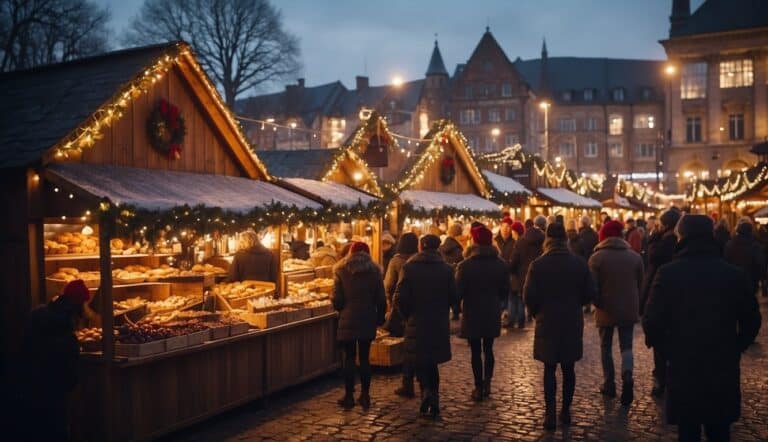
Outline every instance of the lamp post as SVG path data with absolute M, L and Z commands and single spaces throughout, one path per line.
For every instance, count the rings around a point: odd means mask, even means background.
M 656 174 L 657 190 L 663 190 L 663 189 L 660 177 L 664 163 L 664 153 L 665 147 L 671 147 L 672 115 L 672 110 L 673 106 L 672 101 L 673 97 L 672 88 L 672 79 L 676 73 L 676 68 L 674 64 L 669 63 L 665 66 L 664 70 L 666 81 L 667 96 L 666 97 L 667 108 L 665 126 L 667 127 L 661 128 L 659 149 L 657 149 L 656 162 Z
M 501 132 L 499 128 L 497 127 L 496 127 L 491 130 L 492 142 L 493 140 L 492 150 L 494 151 L 498 150 L 497 139 L 500 135 Z
M 543 156 L 546 162 L 549 158 L 548 127 L 548 110 L 551 105 L 546 101 L 542 101 L 539 105 L 544 112 L 544 137 Z

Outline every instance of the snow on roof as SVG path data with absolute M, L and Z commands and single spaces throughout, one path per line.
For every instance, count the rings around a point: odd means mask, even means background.
M 361 192 L 343 184 L 332 182 L 325 182 L 316 180 L 301 178 L 288 178 L 283 180 L 325 200 L 329 201 L 335 205 L 351 207 L 359 203 L 365 205 L 378 199 L 368 194 Z
M 320 204 L 288 190 L 267 182 L 237 177 L 103 165 L 79 164 L 69 163 L 67 164 L 52 164 L 48 167 L 50 171 L 94 196 L 109 198 L 112 202 L 149 210 L 166 210 L 185 204 L 192 206 L 199 205 L 242 213 L 246 213 L 257 207 L 266 207 L 274 203 L 280 203 L 287 206 L 318 209 L 323 208 Z
M 405 190 L 400 195 L 400 199 L 411 204 L 418 209 L 430 210 L 441 209 L 445 207 L 477 211 L 488 211 L 499 210 L 499 207 L 494 203 L 488 200 L 473 194 L 463 194 L 439 192 L 419 190 Z
M 517 181 L 511 178 L 491 172 L 483 169 L 482 172 L 493 188 L 500 192 L 515 193 L 524 193 L 529 195 L 533 193 Z
M 559 204 L 584 208 L 601 208 L 602 204 L 598 201 L 583 196 L 564 188 L 537 188 L 536 191 L 557 204 Z

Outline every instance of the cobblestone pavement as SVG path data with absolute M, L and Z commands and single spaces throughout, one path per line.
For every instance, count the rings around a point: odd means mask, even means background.
M 418 416 L 418 399 L 402 399 L 391 393 L 399 384 L 398 372 L 375 372 L 371 393 L 373 404 L 367 413 L 357 407 L 350 411 L 340 411 L 335 402 L 344 390 L 339 376 L 329 376 L 275 395 L 267 401 L 253 404 L 223 415 L 171 436 L 170 440 L 198 441 L 219 440 L 394 440 L 595 440 L 614 441 L 637 440 L 676 440 L 676 428 L 662 424 L 661 403 L 650 396 L 652 360 L 651 352 L 645 347 L 642 331 L 636 326 L 634 341 L 635 359 L 635 402 L 628 408 L 621 407 L 617 399 L 604 400 L 597 391 L 602 378 L 599 354 L 599 340 L 592 319 L 586 321 L 584 359 L 576 365 L 577 383 L 573 409 L 573 424 L 564 430 L 560 425 L 554 434 L 542 430 L 543 408 L 542 365 L 532 359 L 532 329 L 505 331 L 495 344 L 496 366 L 491 399 L 480 403 L 471 402 L 472 378 L 468 346 L 465 341 L 452 336 L 454 359 L 440 367 L 442 418 L 436 422 Z M 741 420 L 732 427 L 733 441 L 768 440 L 768 326 L 768 301 L 761 297 L 761 307 L 764 323 L 756 344 L 751 347 L 742 359 L 743 410 Z M 619 366 L 618 344 L 614 342 L 614 360 Z M 558 373 L 558 391 L 562 384 Z

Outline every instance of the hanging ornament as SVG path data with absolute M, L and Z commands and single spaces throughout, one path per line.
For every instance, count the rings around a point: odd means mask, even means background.
M 448 185 L 452 183 L 455 177 L 456 172 L 455 165 L 455 161 L 453 157 L 449 155 L 445 155 L 442 159 L 440 163 L 440 180 L 444 185 Z
M 170 104 L 166 99 L 160 99 L 151 114 L 147 122 L 147 129 L 149 141 L 153 148 L 166 155 L 169 160 L 176 160 L 180 159 L 182 150 L 182 144 L 186 134 L 186 129 L 184 120 L 177 106 Z

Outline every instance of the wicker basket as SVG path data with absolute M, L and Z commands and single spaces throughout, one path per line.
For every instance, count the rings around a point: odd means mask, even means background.
M 371 343 L 370 356 L 370 364 L 374 366 L 390 367 L 399 365 L 403 363 L 404 351 L 404 342 L 403 338 L 397 338 L 387 337 L 387 338 L 375 340 Z

